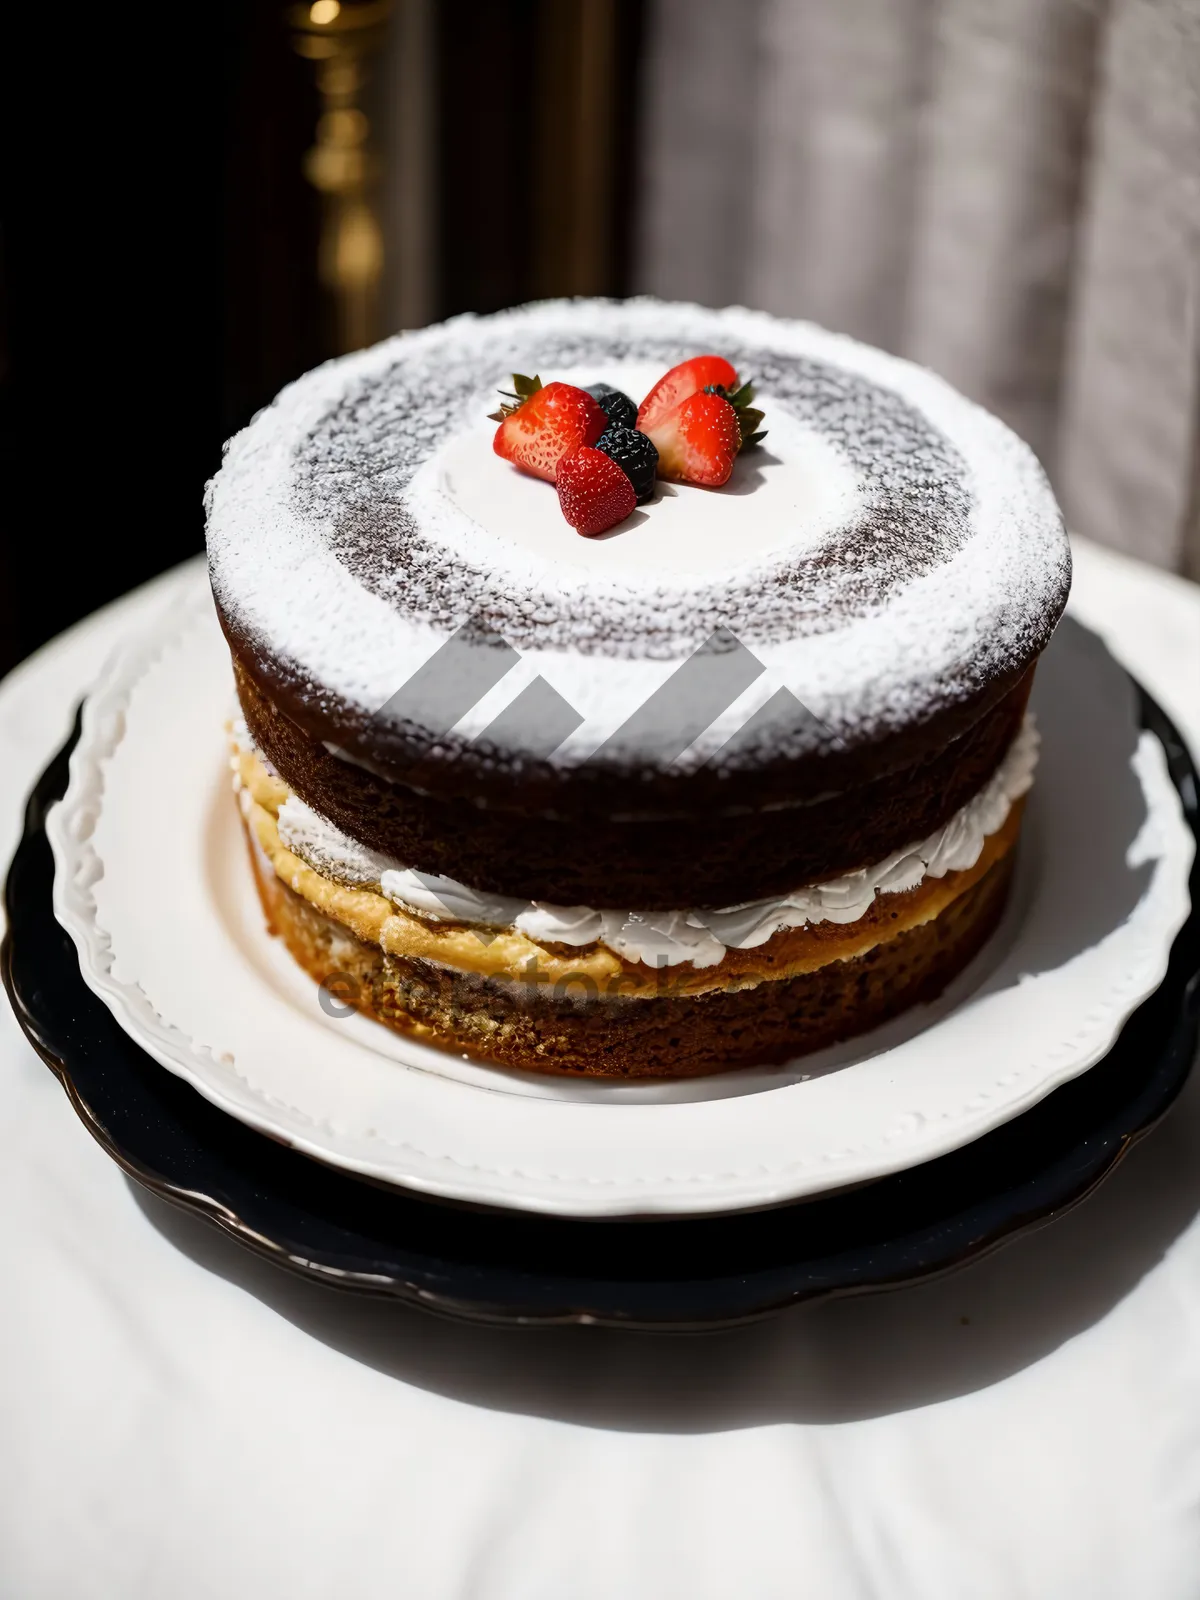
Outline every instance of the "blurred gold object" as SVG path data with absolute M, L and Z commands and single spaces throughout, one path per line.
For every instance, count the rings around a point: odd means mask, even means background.
M 296 52 L 313 62 L 323 109 L 316 128 L 316 142 L 303 159 L 305 176 L 322 195 L 323 217 L 318 259 L 318 278 L 334 297 L 339 350 L 350 351 L 371 343 L 378 335 L 379 300 L 384 258 L 382 231 L 373 193 L 379 169 L 370 145 L 370 122 L 357 102 L 367 76 L 369 58 L 381 47 L 392 8 L 392 0 L 312 0 L 311 4 L 293 5 L 287 13 Z

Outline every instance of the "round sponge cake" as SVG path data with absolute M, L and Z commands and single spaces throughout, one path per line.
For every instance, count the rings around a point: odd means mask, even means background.
M 357 926 L 366 1009 L 480 1050 L 484 1034 L 514 1065 L 550 1064 L 554 1038 L 573 1040 L 556 1070 L 589 1071 L 583 1037 L 608 1020 L 595 1071 L 664 1071 L 694 1021 L 688 1072 L 813 1045 L 926 994 L 966 960 L 998 916 L 1011 862 L 996 857 L 979 876 L 987 839 L 1012 841 L 1034 756 L 1025 710 L 1034 666 L 1066 604 L 1071 559 L 1057 504 L 1032 453 L 1002 424 L 922 369 L 810 326 L 753 313 L 634 300 L 553 302 L 424 329 L 323 367 L 291 386 L 232 442 L 207 498 L 210 571 L 244 716 L 235 752 L 248 821 L 277 852 L 268 910 L 311 971 L 331 902 L 313 885 L 294 902 L 296 870 L 379 900 L 381 922 Z M 488 414 L 513 371 L 643 395 L 668 366 L 713 350 L 754 381 L 768 434 L 720 491 L 670 484 L 605 537 L 583 540 L 563 520 L 553 489 L 495 456 Z M 626 981 L 621 996 L 516 998 L 513 972 L 382 928 L 396 918 L 532 941 L 546 962 L 616 961 Z M 841 930 L 817 966 L 762 962 L 748 975 L 745 955 L 831 923 Z M 896 973 L 884 968 L 881 904 L 921 892 L 922 881 L 939 883 L 939 910 L 901 920 Z M 488 1027 L 455 1027 L 428 974 L 467 974 Z M 671 973 L 670 992 L 639 986 L 639 970 Z M 856 1007 L 854 962 L 873 970 Z M 272 850 L 257 854 L 261 882 L 272 883 Z M 814 972 L 825 969 L 818 1027 Z

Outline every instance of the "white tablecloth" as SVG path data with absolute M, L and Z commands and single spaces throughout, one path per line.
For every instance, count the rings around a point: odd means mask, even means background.
M 521 1333 L 452 1325 L 394 1305 L 363 1303 L 296 1280 L 132 1187 L 81 1128 L 57 1084 L 0 1006 L 0 1595 L 6 1600 L 231 1600 L 344 1596 L 524 1600 L 819 1596 L 823 1600 L 1197 1600 L 1200 1579 L 1200 1073 L 1168 1120 L 1084 1207 L 939 1284 L 798 1310 L 749 1330 L 694 1339 L 574 1329 Z M 1200 589 L 1080 543 L 1073 606 L 1152 689 L 1200 750 Z M 22 794 L 67 730 L 72 704 L 116 638 L 159 600 L 154 585 L 92 619 L 20 668 L 0 689 L 0 854 L 16 843 Z

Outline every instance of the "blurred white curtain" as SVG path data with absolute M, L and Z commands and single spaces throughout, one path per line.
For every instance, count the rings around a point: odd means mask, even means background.
M 638 288 L 711 304 L 743 303 L 819 321 L 923 362 L 1007 419 L 1037 450 L 1055 481 L 1072 527 L 1159 564 L 1200 573 L 1200 0 L 652 0 L 644 118 L 645 200 L 639 230 Z

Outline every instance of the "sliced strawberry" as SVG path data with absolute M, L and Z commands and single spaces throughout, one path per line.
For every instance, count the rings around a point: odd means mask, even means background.
M 608 425 L 608 418 L 594 397 L 581 389 L 558 381 L 542 386 L 539 379 L 516 374 L 511 402 L 492 415 L 499 423 L 494 439 L 495 452 L 525 472 L 553 483 L 559 459 L 582 446 L 594 444 Z
M 643 401 L 638 411 L 636 426 L 639 431 L 654 436 L 653 430 L 686 399 L 709 386 L 719 386 L 731 392 L 737 389 L 738 377 L 735 368 L 722 357 L 715 355 L 701 355 L 690 359 L 672 368 L 657 382 Z
M 626 518 L 636 507 L 636 494 L 630 479 L 617 463 L 601 451 L 585 446 L 562 458 L 558 465 L 556 484 L 560 504 L 565 518 L 582 535 L 591 536 L 605 531 Z
M 658 477 L 674 481 L 709 487 L 719 487 L 728 481 L 742 442 L 737 410 L 728 400 L 708 389 L 692 395 L 648 433 L 659 453 Z

